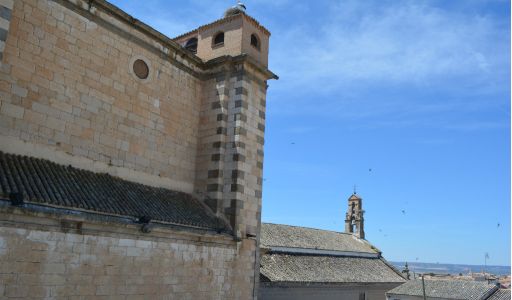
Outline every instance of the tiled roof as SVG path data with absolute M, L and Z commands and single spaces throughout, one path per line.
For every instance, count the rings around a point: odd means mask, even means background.
M 338 232 L 316 229 L 285 225 L 263 223 L 261 227 L 260 246 L 268 250 L 262 254 L 260 273 L 263 281 L 278 282 L 321 283 L 348 283 L 352 282 L 365 283 L 378 283 L 405 282 L 404 278 L 380 256 L 380 252 L 364 239 L 360 239 L 352 235 Z
M 349 198 L 349 200 L 362 200 L 362 198 L 361 198 L 355 194 L 352 194 Z
M 425 280 L 425 292 L 427 297 L 451 299 L 461 299 L 470 300 L 485 299 L 492 292 L 497 289 L 496 285 L 485 282 L 458 280 Z M 422 280 L 411 280 L 387 292 L 388 295 L 394 294 L 395 295 L 400 295 L 423 296 L 422 284 Z
M 309 228 L 277 224 L 263 223 L 261 227 L 261 233 L 260 244 L 262 248 L 282 247 L 337 251 L 371 253 L 376 255 L 379 251 L 365 240 L 358 238 L 351 234 L 342 233 L 331 231 Z
M 262 255 L 260 273 L 266 281 L 275 282 L 293 282 L 316 283 L 379 283 L 404 282 L 405 280 L 400 276 L 380 258 L 370 258 L 348 257 L 301 255 L 290 255 L 286 254 L 271 253 Z
M 221 24 L 225 22 L 228 22 L 232 20 L 240 17 L 244 17 L 252 23 L 256 27 L 260 29 L 266 34 L 270 36 L 270 32 L 254 18 L 247 14 L 242 12 L 242 13 L 237 14 L 221 18 L 216 20 L 212 22 L 201 26 L 195 29 L 185 33 L 181 34 L 180 35 L 173 38 L 173 40 L 176 40 L 184 37 L 193 33 L 195 33 L 201 30 L 207 29 L 212 26 Z
M 500 289 L 498 290 L 487 299 L 489 300 L 510 300 L 511 298 L 511 290 L 509 289 Z
M 225 224 L 212 213 L 198 200 L 188 194 L 163 188 L 152 187 L 128 181 L 106 174 L 101 174 L 61 165 L 46 160 L 0 152 L 0 198 L 9 199 L 10 194 L 22 191 L 24 195 L 24 201 L 28 202 L 56 207 L 62 207 L 85 211 L 132 217 L 148 217 L 152 220 L 181 225 L 218 230 L 224 228 Z

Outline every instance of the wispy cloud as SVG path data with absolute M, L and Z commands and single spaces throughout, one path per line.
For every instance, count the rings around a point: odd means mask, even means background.
M 307 20 L 284 25 L 274 26 L 270 57 L 270 68 L 281 76 L 280 82 L 271 85 L 270 92 L 275 102 L 271 112 L 281 115 L 306 114 L 360 122 L 361 126 L 391 126 L 396 127 L 425 126 L 430 127 L 434 124 L 445 129 L 469 130 L 503 128 L 508 126 L 509 115 L 501 113 L 509 110 L 508 94 L 510 90 L 510 24 L 505 16 L 498 18 L 485 9 L 474 8 L 482 3 L 466 3 L 461 8 L 434 1 L 359 1 L 355 0 L 335 1 L 319 1 L 307 3 L 308 9 L 291 8 L 287 15 L 290 20 Z M 475 117 L 479 112 L 492 112 L 497 119 L 487 120 L 485 113 Z M 460 123 L 455 126 L 451 125 L 455 119 Z
M 462 14 L 430 6 L 428 2 L 392 1 L 384 5 L 367 1 L 351 1 L 326 4 L 321 27 L 310 28 L 307 24 L 278 32 L 271 58 L 272 62 L 271 66 L 279 72 L 282 78 L 288 78 L 290 84 L 300 86 L 307 84 L 322 82 L 324 87 L 334 88 L 360 81 L 382 81 L 386 82 L 424 84 L 447 77 L 472 75 L 481 78 L 496 72 L 502 73 L 508 62 L 509 37 L 507 24 L 502 24 L 484 15 Z
M 282 78 L 277 82 L 270 82 L 273 105 L 269 110 L 270 114 L 304 114 L 334 117 L 347 120 L 372 120 L 373 124 L 390 122 L 396 126 L 409 126 L 420 123 L 434 115 L 492 109 L 509 110 L 509 106 L 495 96 L 497 90 L 503 94 L 510 90 L 510 38 L 509 23 L 506 18 L 495 18 L 480 10 L 462 10 L 444 5 L 436 6 L 437 1 L 379 0 L 320 0 L 316 1 L 261 0 L 247 1 L 248 11 L 272 31 L 270 58 L 270 68 Z M 224 10 L 236 2 L 229 0 L 215 1 L 191 0 L 177 10 L 165 0 L 131 1 L 112 0 L 133 15 L 171 37 L 178 35 L 219 18 Z M 429 98 L 420 92 L 444 90 L 443 96 L 432 94 Z M 481 5 L 477 0 L 465 1 L 463 6 Z M 495 128 L 492 126 L 484 126 L 480 128 Z

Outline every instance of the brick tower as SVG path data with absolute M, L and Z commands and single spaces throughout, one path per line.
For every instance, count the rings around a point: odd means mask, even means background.
M 353 234 L 360 238 L 365 239 L 364 226 L 364 211 L 362 208 L 362 199 L 355 192 L 348 198 L 348 209 L 346 214 L 345 225 L 345 232 Z
M 246 14 L 244 5 L 240 3 L 226 11 L 223 18 L 178 37 L 176 41 L 205 61 L 211 70 L 203 87 L 196 175 L 195 191 L 218 215 L 227 218 L 237 238 L 257 238 L 259 232 L 261 213 L 264 132 L 265 128 L 265 115 L 267 79 L 278 78 L 267 69 L 268 61 L 268 46 L 270 33 L 254 19 Z

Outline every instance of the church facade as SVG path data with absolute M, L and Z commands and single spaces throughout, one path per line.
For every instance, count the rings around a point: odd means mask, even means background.
M 364 222 L 362 206 L 362 199 L 355 192 L 348 198 L 348 208 L 345 220 L 346 227 L 344 232 L 340 232 L 295 226 L 265 223 L 262 224 L 261 238 L 260 299 L 276 300 L 321 299 L 386 300 L 386 292 L 406 282 L 406 278 L 383 258 L 381 251 L 364 239 Z
M 242 4 L 229 9 L 222 18 L 174 39 L 167 37 L 104 0 L 0 0 L 0 298 L 63 299 L 249 299 L 257 297 L 264 133 L 267 80 L 278 78 L 268 69 L 269 31 L 247 14 Z

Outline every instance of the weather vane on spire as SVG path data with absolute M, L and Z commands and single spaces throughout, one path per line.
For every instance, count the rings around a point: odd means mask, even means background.
M 354 183 L 353 190 L 353 194 L 357 194 L 357 190 L 356 189 L 357 187 Z

